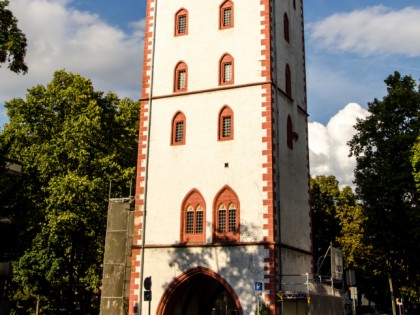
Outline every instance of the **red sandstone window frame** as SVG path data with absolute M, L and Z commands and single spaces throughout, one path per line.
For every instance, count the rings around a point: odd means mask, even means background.
M 188 35 L 188 27 L 189 21 L 188 16 L 188 12 L 189 11 L 184 8 L 182 8 L 176 12 L 175 17 L 175 36 L 181 36 Z M 183 22 L 184 19 L 184 24 Z
M 223 86 L 224 85 L 229 85 L 234 84 L 234 59 L 230 54 L 226 53 L 220 58 L 219 65 L 219 85 Z M 229 72 L 227 67 L 228 67 L 230 68 Z
M 287 120 L 287 145 L 289 149 L 293 150 L 293 142 L 294 138 L 293 127 L 292 121 L 290 115 L 288 115 Z
M 289 19 L 287 13 L 284 13 L 283 20 L 283 21 L 284 39 L 288 42 L 290 42 L 290 32 Z
M 193 189 L 185 196 L 181 206 L 181 215 L 180 238 L 181 243 L 205 243 L 206 239 L 206 206 L 205 201 L 201 193 L 197 189 Z M 192 221 L 190 220 L 192 217 Z
M 292 90 L 291 77 L 291 73 L 290 68 L 288 64 L 286 64 L 285 71 L 285 91 L 286 95 L 290 98 L 292 97 Z
M 218 140 L 220 141 L 233 140 L 234 136 L 234 115 L 233 111 L 229 106 L 225 105 L 220 111 L 218 117 Z
M 184 114 L 182 112 L 178 111 L 174 116 L 172 120 L 171 135 L 171 145 L 175 146 L 178 145 L 184 145 L 186 141 L 186 118 Z M 181 127 L 181 123 L 182 125 L 182 129 L 180 129 Z M 182 135 L 180 135 L 180 132 L 182 132 Z
M 213 205 L 213 242 L 217 243 L 224 242 L 240 242 L 240 205 L 239 200 L 236 194 L 229 186 L 224 186 L 218 193 L 215 198 Z
M 230 0 L 226 0 L 220 5 L 219 10 L 219 29 L 223 30 L 224 29 L 233 28 L 234 26 L 234 5 L 232 1 Z M 228 22 L 226 19 L 226 14 L 229 10 L 230 13 L 229 18 L 230 18 Z
M 186 63 L 182 61 L 181 61 L 177 63 L 177 64 L 174 71 L 174 92 L 183 92 L 187 91 L 188 87 L 188 67 Z

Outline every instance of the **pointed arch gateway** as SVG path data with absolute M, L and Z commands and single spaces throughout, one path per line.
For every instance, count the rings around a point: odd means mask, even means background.
M 199 266 L 190 269 L 177 277 L 169 284 L 162 297 L 157 308 L 156 315 L 193 315 L 197 314 L 204 315 L 211 315 L 214 309 L 222 308 L 224 313 L 228 309 L 228 314 L 243 315 L 243 311 L 239 299 L 233 289 L 225 279 L 215 272 L 205 267 Z

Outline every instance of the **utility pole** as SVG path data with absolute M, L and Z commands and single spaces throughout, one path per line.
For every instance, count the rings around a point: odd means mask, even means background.
M 388 276 L 390 292 L 391 297 L 392 313 L 393 315 L 397 315 L 396 311 L 395 296 L 393 289 L 392 278 L 391 279 L 391 275 L 389 272 Z

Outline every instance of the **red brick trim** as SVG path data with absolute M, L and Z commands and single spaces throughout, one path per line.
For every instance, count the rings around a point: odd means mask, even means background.
M 155 0 L 147 0 L 144 45 L 144 54 L 142 80 L 142 89 L 141 93 L 142 97 L 140 104 L 139 142 L 138 147 L 137 168 L 135 202 L 133 236 L 133 247 L 138 246 L 141 248 L 132 248 L 131 264 L 130 287 L 128 314 L 132 315 L 134 305 L 139 301 L 140 287 L 139 283 L 140 279 L 140 271 L 141 257 L 143 249 L 141 250 L 143 226 L 143 212 L 145 185 L 145 171 L 146 151 L 148 131 L 149 107 L 149 98 L 151 94 L 151 76 L 153 35 L 155 4 Z
M 192 189 L 184 198 L 181 205 L 181 211 L 180 234 L 180 241 L 182 244 L 189 243 L 205 243 L 206 239 L 206 204 L 204 199 L 201 193 L 196 189 Z M 203 209 L 203 221 L 202 223 L 203 233 L 186 234 L 186 218 L 187 208 L 191 205 L 195 210 L 200 204 Z
M 186 271 L 182 274 L 173 279 L 166 289 L 159 303 L 157 308 L 156 315 L 172 315 L 171 310 L 167 309 L 166 308 L 171 297 L 181 286 L 189 281 L 195 276 L 203 275 L 208 276 L 212 278 L 221 284 L 233 299 L 235 303 L 236 308 L 238 311 L 238 315 L 243 315 L 243 310 L 238 297 L 233 289 L 225 279 L 218 274 L 212 270 L 202 266 L 198 266 L 190 269 Z
M 274 101 L 272 84 L 262 85 L 261 93 L 262 101 L 262 129 L 264 133 L 262 139 L 263 147 L 262 154 L 264 158 L 262 179 L 263 181 L 263 192 L 266 194 L 263 203 L 265 210 L 263 215 L 265 222 L 263 229 L 266 235 L 265 240 L 269 242 L 276 242 L 278 233 L 277 229 L 278 225 L 276 212 L 275 199 L 275 172 L 274 149 L 275 133 L 273 127 L 276 123 L 273 113 L 273 105 Z M 261 55 L 262 77 L 267 81 L 271 82 L 272 68 L 272 58 L 271 54 L 272 48 L 272 43 L 271 14 L 275 14 L 272 10 L 270 0 L 260 0 L 261 10 L 260 14 L 261 18 Z M 265 279 L 264 284 L 264 289 L 267 293 L 265 296 L 266 301 L 270 303 L 270 314 L 277 314 L 277 276 L 280 273 L 278 259 L 276 259 L 279 248 L 273 245 L 264 246 L 267 250 L 268 254 L 264 260 Z

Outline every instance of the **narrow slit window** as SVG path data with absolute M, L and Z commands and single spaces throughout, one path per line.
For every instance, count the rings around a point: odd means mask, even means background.
M 185 144 L 185 136 L 186 122 L 185 115 L 181 112 L 179 112 L 175 114 L 175 115 L 172 122 L 172 127 L 171 144 L 174 145 L 180 145 Z
M 187 91 L 188 83 L 188 68 L 186 64 L 186 63 L 182 62 L 182 61 L 177 64 L 175 68 L 174 87 L 174 92 L 182 92 Z
M 284 13 L 283 21 L 284 23 L 284 38 L 288 43 L 290 39 L 290 34 L 289 19 L 287 13 Z
M 224 106 L 221 110 L 219 114 L 219 131 L 218 140 L 232 140 L 233 138 L 233 113 L 232 109 L 228 106 Z
M 178 90 L 182 90 L 186 88 L 186 71 L 184 70 L 180 70 L 178 73 L 178 83 L 177 88 Z
M 191 206 L 190 206 L 187 211 L 186 220 L 186 232 L 187 234 L 191 234 L 194 233 L 194 212 Z
M 198 208 L 197 206 L 196 214 L 195 231 L 195 233 L 199 233 L 197 234 L 203 233 L 203 210 L 201 206 L 199 206 Z
M 219 233 L 225 233 L 226 231 L 226 210 L 224 209 L 219 209 L 218 218 L 219 225 L 218 230 Z
M 292 96 L 291 76 L 291 73 L 289 65 L 286 65 L 285 74 L 285 91 L 287 96 L 291 98 Z
M 185 9 L 181 9 L 176 13 L 175 18 L 175 36 L 180 36 L 189 34 L 188 33 L 188 11 Z
M 219 83 L 220 85 L 224 85 L 233 84 L 234 82 L 234 60 L 232 56 L 228 54 L 224 54 L 226 55 L 223 55 L 220 61 L 220 76 Z
M 183 135 L 184 127 L 184 122 L 177 122 L 176 125 L 176 131 L 175 142 L 181 142 L 183 140 L 184 134 Z
M 224 2 L 223 2 L 221 6 L 220 7 L 220 17 L 219 28 L 222 29 L 232 28 L 233 26 L 234 19 L 232 18 L 234 17 L 233 2 L 229 0 Z
M 231 205 L 229 209 L 229 219 L 228 224 L 229 228 L 229 232 L 235 233 L 236 231 L 236 207 L 233 205 Z

